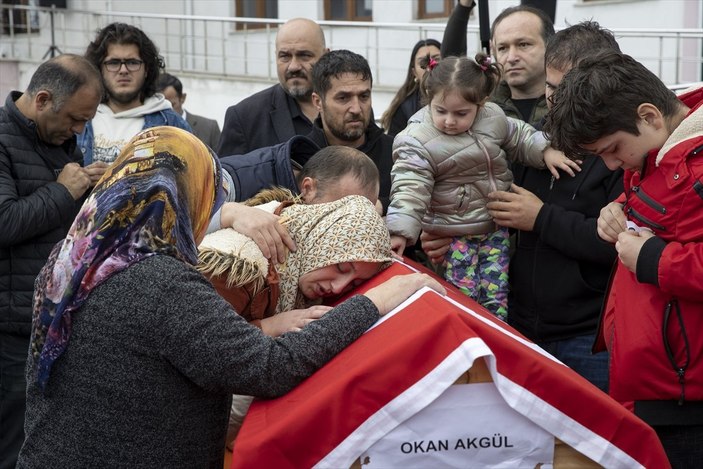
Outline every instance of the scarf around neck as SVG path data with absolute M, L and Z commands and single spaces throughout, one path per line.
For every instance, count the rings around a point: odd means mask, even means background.
M 297 251 L 289 253 L 285 263 L 278 268 L 281 280 L 280 297 L 276 312 L 280 312 L 310 306 L 312 302 L 301 294 L 298 287 L 299 278 L 308 272 L 334 264 L 350 262 L 380 262 L 379 270 L 391 261 L 390 236 L 384 221 L 378 214 L 373 204 L 363 196 L 353 195 L 328 203 L 308 205 L 296 204 L 283 209 L 280 215 L 289 221 L 288 229 L 297 246 Z
M 313 270 L 337 263 L 354 262 L 379 262 L 381 268 L 391 260 L 390 237 L 384 222 L 368 199 L 361 196 L 350 196 L 328 203 L 307 205 L 302 203 L 295 203 L 282 209 L 280 213 L 282 223 L 286 225 L 297 246 L 296 252 L 289 252 L 286 261 L 275 268 L 278 275 L 278 286 L 280 291 L 275 308 L 275 313 L 311 306 L 312 302 L 299 293 L 299 280 L 301 276 Z M 212 280 L 223 297 L 228 298 L 231 291 L 251 285 L 252 294 L 256 294 L 264 288 L 269 268 L 269 262 L 252 239 L 230 228 L 225 228 L 207 235 L 199 247 L 200 262 L 197 269 Z M 268 204 L 257 206 L 268 211 L 274 211 Z M 259 197 L 260 201 L 269 200 L 265 197 Z

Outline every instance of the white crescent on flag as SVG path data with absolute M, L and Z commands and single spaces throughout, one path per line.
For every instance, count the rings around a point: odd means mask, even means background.
M 605 467 L 670 467 L 664 451 L 654 431 L 625 408 L 455 289 L 449 288 L 446 298 L 429 289 L 420 290 L 316 373 L 285 396 L 274 400 L 257 400 L 251 407 L 236 441 L 232 459 L 234 468 L 264 467 L 287 468 L 349 468 L 366 451 L 390 432 L 433 402 L 473 366 L 479 356 L 485 361 L 498 393 L 509 407 L 588 458 Z M 353 293 L 361 293 L 395 275 L 413 272 L 408 265 L 397 262 Z

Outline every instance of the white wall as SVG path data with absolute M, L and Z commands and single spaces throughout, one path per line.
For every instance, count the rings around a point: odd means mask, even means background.
M 172 35 L 168 37 L 157 29 L 155 20 L 139 17 L 129 19 L 146 31 L 165 53 L 167 71 L 174 73 L 183 81 L 188 96 L 187 109 L 217 119 L 222 125 L 226 108 L 257 91 L 271 85 L 276 79 L 273 48 L 273 32 L 269 35 L 262 32 L 243 32 L 230 25 L 205 30 L 201 21 L 183 25 L 179 20 L 169 21 L 168 26 Z M 374 113 L 379 118 L 403 81 L 412 46 L 421 36 L 441 39 L 444 20 L 416 21 L 420 25 L 436 25 L 436 29 L 422 32 L 383 29 L 377 30 L 362 30 L 352 27 L 325 27 L 328 44 L 331 48 L 347 48 L 368 57 L 374 76 Z M 587 19 L 594 19 L 607 28 L 648 28 L 667 29 L 703 27 L 703 0 L 605 0 L 593 2 L 578 0 L 558 0 L 556 14 L 556 27 L 560 28 Z M 188 14 L 228 18 L 234 15 L 234 0 L 69 0 L 69 9 L 166 14 Z M 619 37 L 623 51 L 640 59 L 668 83 L 699 81 L 700 67 L 693 64 L 683 68 L 678 76 L 673 67 L 655 65 L 655 59 L 661 55 L 659 39 L 648 40 Z M 375 23 L 412 23 L 418 0 L 372 0 Z M 96 19 L 87 20 L 68 17 L 73 29 L 67 37 L 57 37 L 65 52 L 83 53 L 98 27 L 105 26 Z M 283 19 L 302 16 L 317 19 L 324 17 L 322 0 L 279 0 L 279 16 Z M 17 47 L 27 47 L 27 53 L 19 51 L 19 57 L 41 57 L 46 49 L 47 28 L 43 28 L 40 35 L 43 43 L 36 44 L 20 42 Z M 504 8 L 519 4 L 519 0 L 490 0 L 491 21 Z M 19 89 L 24 89 L 36 65 L 25 63 L 19 67 Z M 683 44 L 682 50 L 690 57 L 701 57 L 701 40 L 691 40 Z M 206 63 L 214 77 L 210 79 L 198 78 L 193 71 L 204 70 Z M 479 50 L 478 36 L 471 34 L 469 38 L 469 51 Z M 208 37 L 207 47 L 186 38 L 194 36 Z M 234 78 L 245 74 L 249 76 L 258 75 L 269 78 L 249 79 Z M 479 20 L 476 14 L 468 24 L 476 29 Z M 663 47 L 673 50 L 672 41 L 665 41 Z M 6 50 L 6 44 L 0 42 L 0 51 Z M 384 45 L 380 53 L 375 44 Z M 224 54 L 226 58 L 224 62 L 219 58 Z

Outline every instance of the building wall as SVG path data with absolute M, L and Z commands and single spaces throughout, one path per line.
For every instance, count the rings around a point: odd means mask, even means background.
M 227 107 L 276 82 L 274 46 L 275 27 L 267 31 L 242 30 L 233 22 L 211 27 L 200 21 L 169 20 L 164 31 L 163 21 L 143 16 L 120 18 L 118 12 L 205 16 L 230 19 L 235 13 L 235 0 L 69 0 L 69 9 L 116 13 L 114 17 L 87 16 L 75 17 L 68 15 L 63 21 L 70 23 L 70 33 L 57 37 L 63 52 L 83 53 L 87 44 L 107 19 L 132 22 L 146 31 L 164 53 L 168 71 L 180 77 L 189 96 L 186 105 L 191 112 L 216 118 L 222 126 Z M 324 26 L 328 47 L 349 49 L 368 57 L 374 76 L 374 114 L 380 117 L 404 79 L 412 45 L 421 37 L 431 37 L 441 40 L 445 20 L 415 21 L 414 17 L 418 4 L 417 0 L 373 0 L 374 24 L 413 23 L 427 27 L 423 31 L 385 27 L 375 29 L 333 26 Z M 598 20 L 604 27 L 613 29 L 630 28 L 655 28 L 661 30 L 703 27 L 703 0 L 558 0 L 555 25 L 560 28 L 588 19 Z M 700 81 L 700 65 L 692 63 L 678 70 L 668 65 L 667 59 L 673 63 L 675 46 L 673 40 L 645 39 L 620 36 L 619 40 L 623 51 L 638 58 L 668 83 Z M 278 0 L 279 18 L 306 17 L 318 20 L 324 18 L 323 0 Z M 47 46 L 21 42 L 17 47 L 27 47 L 27 51 L 15 52 L 14 57 L 41 57 Z M 491 22 L 503 8 L 519 4 L 519 0 L 491 0 L 489 4 Z M 688 56 L 701 57 L 701 39 L 691 39 L 682 43 L 682 50 Z M 17 88 L 24 89 L 33 71 L 32 63 L 18 67 Z M 478 33 L 469 33 L 468 50 L 479 50 Z M 476 32 L 479 20 L 476 14 L 469 22 L 469 27 Z M 4 79 L 0 85 L 0 91 L 5 96 L 9 84 Z M 43 28 L 41 34 L 45 42 L 48 28 Z M 0 41 L 0 56 L 7 46 Z M 660 56 L 666 58 L 662 64 L 657 63 Z M 211 75 L 203 76 L 202 70 L 207 70 Z

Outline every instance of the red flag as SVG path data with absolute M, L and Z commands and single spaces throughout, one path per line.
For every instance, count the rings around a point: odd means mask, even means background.
M 277 399 L 254 401 L 235 444 L 232 463 L 235 468 L 262 467 L 349 467 L 366 450 L 399 424 L 426 407 L 467 371 L 479 356 L 485 359 L 497 390 L 510 407 L 587 457 L 606 467 L 668 467 L 668 460 L 654 431 L 633 414 L 508 326 L 495 318 L 470 299 L 453 289 L 444 297 L 429 289 L 423 289 L 287 395 Z M 395 275 L 408 273 L 412 270 L 401 262 L 395 264 L 363 286 L 357 294 Z

